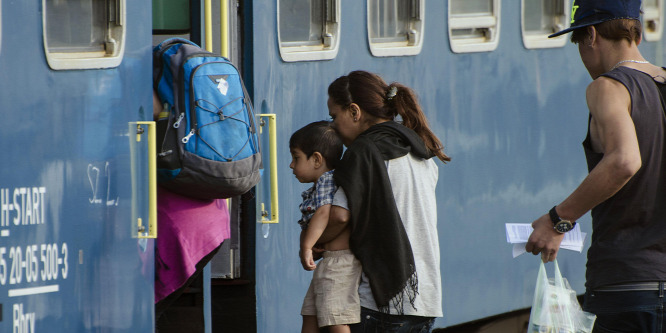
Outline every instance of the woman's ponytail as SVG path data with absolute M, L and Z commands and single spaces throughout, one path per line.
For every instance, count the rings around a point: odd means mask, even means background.
M 440 141 L 429 128 L 427 120 L 419 105 L 415 94 L 410 88 L 395 82 L 389 85 L 378 75 L 364 71 L 353 71 L 347 75 L 340 77 L 331 83 L 328 89 L 329 97 L 338 105 L 344 108 L 348 107 L 353 103 L 357 104 L 362 110 L 373 117 L 389 120 L 394 120 L 396 116 L 401 115 L 403 125 L 415 131 L 424 142 L 428 149 L 443 162 L 447 162 L 451 160 L 443 151 L 443 146 Z
M 429 150 L 443 162 L 447 162 L 452 159 L 443 152 L 443 146 L 441 142 L 434 133 L 430 130 L 427 119 L 422 111 L 415 94 L 411 89 L 401 84 L 394 82 L 389 85 L 389 92 L 394 91 L 396 94 L 387 94 L 387 102 L 390 107 L 394 108 L 397 114 L 401 116 L 403 125 L 415 131 L 421 138 Z M 389 98 L 390 95 L 394 96 Z

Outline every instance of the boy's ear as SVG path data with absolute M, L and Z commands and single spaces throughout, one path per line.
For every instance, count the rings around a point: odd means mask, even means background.
M 319 168 L 325 165 L 325 162 L 323 156 L 320 152 L 314 152 L 311 157 L 312 158 L 314 159 L 314 166 L 315 168 Z

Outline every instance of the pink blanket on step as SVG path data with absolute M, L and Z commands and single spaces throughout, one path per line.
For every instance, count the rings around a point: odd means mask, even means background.
M 229 215 L 225 199 L 207 200 L 198 200 L 179 195 L 158 186 L 158 234 L 155 250 L 155 299 L 156 303 L 185 284 L 195 271 L 195 265 L 205 256 L 215 249 L 226 239 L 230 237 Z

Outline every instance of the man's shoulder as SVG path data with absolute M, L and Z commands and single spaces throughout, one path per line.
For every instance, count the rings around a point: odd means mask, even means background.
M 591 82 L 587 87 L 587 93 L 602 93 L 619 89 L 623 90 L 627 90 L 623 83 L 614 78 L 606 76 L 601 76 Z
M 630 102 L 630 94 L 628 88 L 621 82 L 615 79 L 604 76 L 600 76 L 589 84 L 586 90 L 586 96 L 589 106 L 600 106 L 609 103 L 619 104 L 617 102 L 625 101 Z

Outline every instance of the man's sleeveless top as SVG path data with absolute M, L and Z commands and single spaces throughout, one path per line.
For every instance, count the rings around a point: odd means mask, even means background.
M 631 98 L 631 117 L 635 126 L 642 162 L 641 168 L 618 193 L 592 209 L 593 226 L 592 241 L 588 254 L 586 287 L 590 289 L 613 284 L 648 281 L 666 281 L 666 116 L 663 109 L 658 86 L 650 75 L 624 66 L 602 75 L 618 81 L 627 88 Z M 583 143 L 589 170 L 593 169 L 602 158 L 604 154 L 592 151 L 589 127 L 587 137 Z

